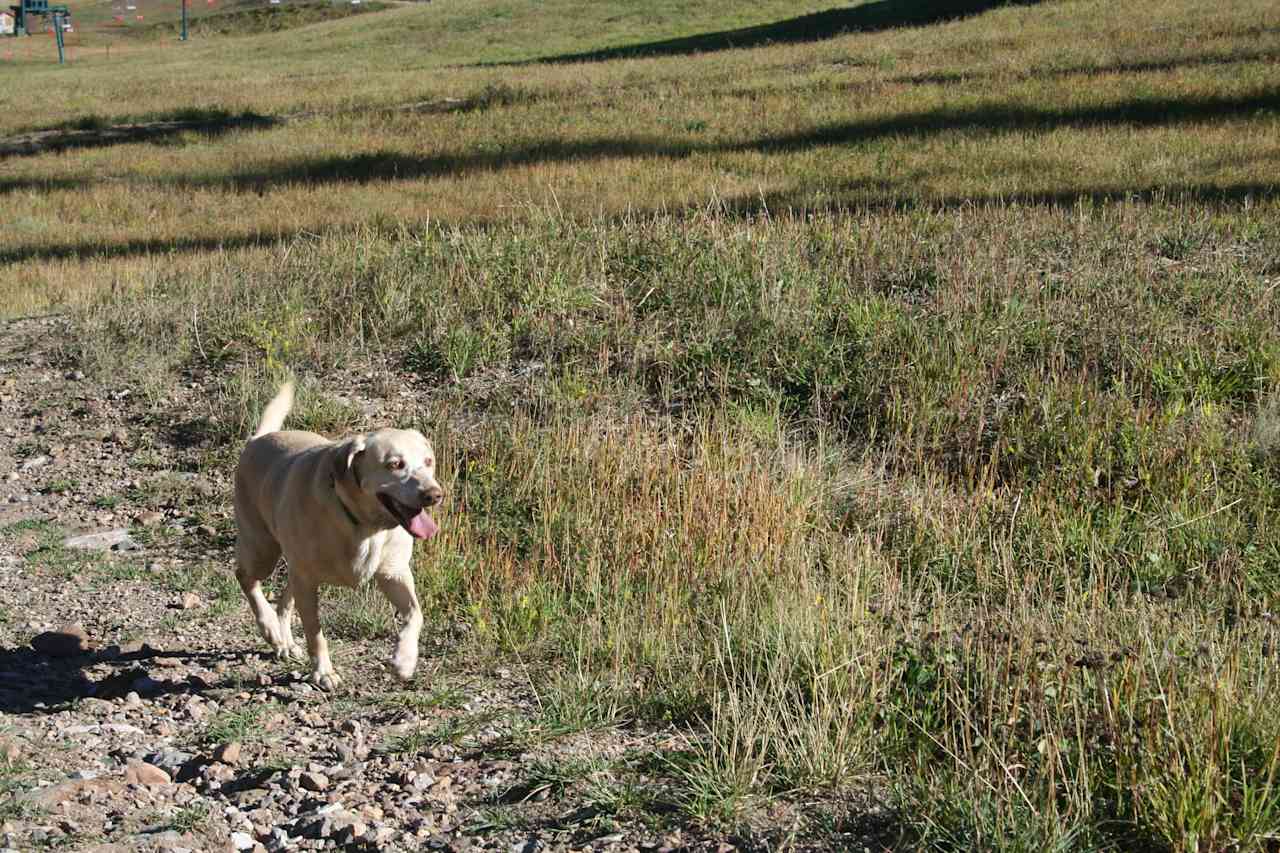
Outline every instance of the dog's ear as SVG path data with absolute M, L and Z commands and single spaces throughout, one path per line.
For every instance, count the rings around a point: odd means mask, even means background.
M 342 443 L 334 448 L 333 461 L 335 478 L 339 480 L 345 479 L 356 463 L 356 459 L 365 449 L 365 439 L 364 435 L 358 435 Z

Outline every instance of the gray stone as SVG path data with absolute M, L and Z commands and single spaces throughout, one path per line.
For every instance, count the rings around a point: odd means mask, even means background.
M 341 835 L 347 839 L 344 843 L 348 843 L 366 832 L 368 827 L 357 815 L 344 809 L 337 803 L 320 809 L 308 816 L 301 817 L 298 822 L 299 830 L 304 837 L 315 839 L 336 838 Z
M 144 756 L 144 760 L 148 763 L 156 766 L 176 775 L 178 771 L 194 759 L 194 755 L 177 750 L 164 750 Z
M 114 529 L 70 537 L 63 541 L 63 547 L 86 550 L 106 550 L 125 551 L 136 550 L 141 547 L 130 537 L 127 529 L 121 528 Z

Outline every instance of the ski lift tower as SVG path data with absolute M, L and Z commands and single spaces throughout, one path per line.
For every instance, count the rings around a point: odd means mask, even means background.
M 30 16 L 53 17 L 55 28 L 60 33 L 63 20 L 69 15 L 70 11 L 66 5 L 52 5 L 46 0 L 19 0 L 18 4 L 9 7 L 14 14 L 14 36 L 31 35 L 31 24 L 29 20 Z
M 14 12 L 14 23 L 13 36 L 31 35 L 31 24 L 29 19 L 33 16 L 51 17 L 60 64 L 64 63 L 64 24 L 71 13 L 67 5 L 52 5 L 46 0 L 19 0 L 18 5 L 8 7 Z

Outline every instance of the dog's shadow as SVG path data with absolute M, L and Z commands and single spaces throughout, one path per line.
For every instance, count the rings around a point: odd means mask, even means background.
M 132 691 L 147 699 L 174 694 L 198 694 L 217 687 L 200 676 L 160 664 L 165 659 L 204 664 L 224 660 L 239 660 L 244 655 L 232 652 L 163 651 L 144 645 L 140 649 L 126 652 L 115 646 L 77 654 L 52 654 L 27 646 L 0 648 L 0 714 L 48 714 L 60 711 L 80 700 L 91 698 L 110 700 L 122 698 Z M 86 671 L 99 663 L 112 663 L 113 671 L 98 680 L 91 679 Z

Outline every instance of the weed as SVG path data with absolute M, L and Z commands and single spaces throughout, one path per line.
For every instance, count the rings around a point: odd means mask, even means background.
M 465 694 L 460 686 L 442 686 L 428 692 L 414 691 L 395 691 L 383 693 L 373 699 L 379 706 L 392 709 L 421 713 L 430 710 L 457 710 L 465 703 Z
M 186 833 L 199 831 L 209 818 L 209 806 L 204 803 L 192 803 L 177 810 L 169 820 L 169 826 L 178 833 Z
M 519 829 L 528 825 L 528 820 L 521 816 L 515 809 L 498 807 L 476 809 L 466 826 L 467 833 L 485 833 Z
M 262 735 L 262 720 L 263 716 L 276 710 L 277 706 L 273 703 L 250 705 L 238 709 L 220 712 L 208 722 L 201 737 L 201 743 L 219 745 L 236 741 L 247 741 L 259 739 Z
M 410 731 L 390 737 L 382 746 L 382 751 L 392 753 L 420 754 L 442 745 L 458 746 L 473 736 L 494 720 L 497 716 L 491 712 L 447 717 L 430 727 L 418 727 Z
M 65 478 L 51 480 L 45 487 L 46 492 L 54 494 L 65 494 L 74 491 L 77 486 L 76 480 Z

